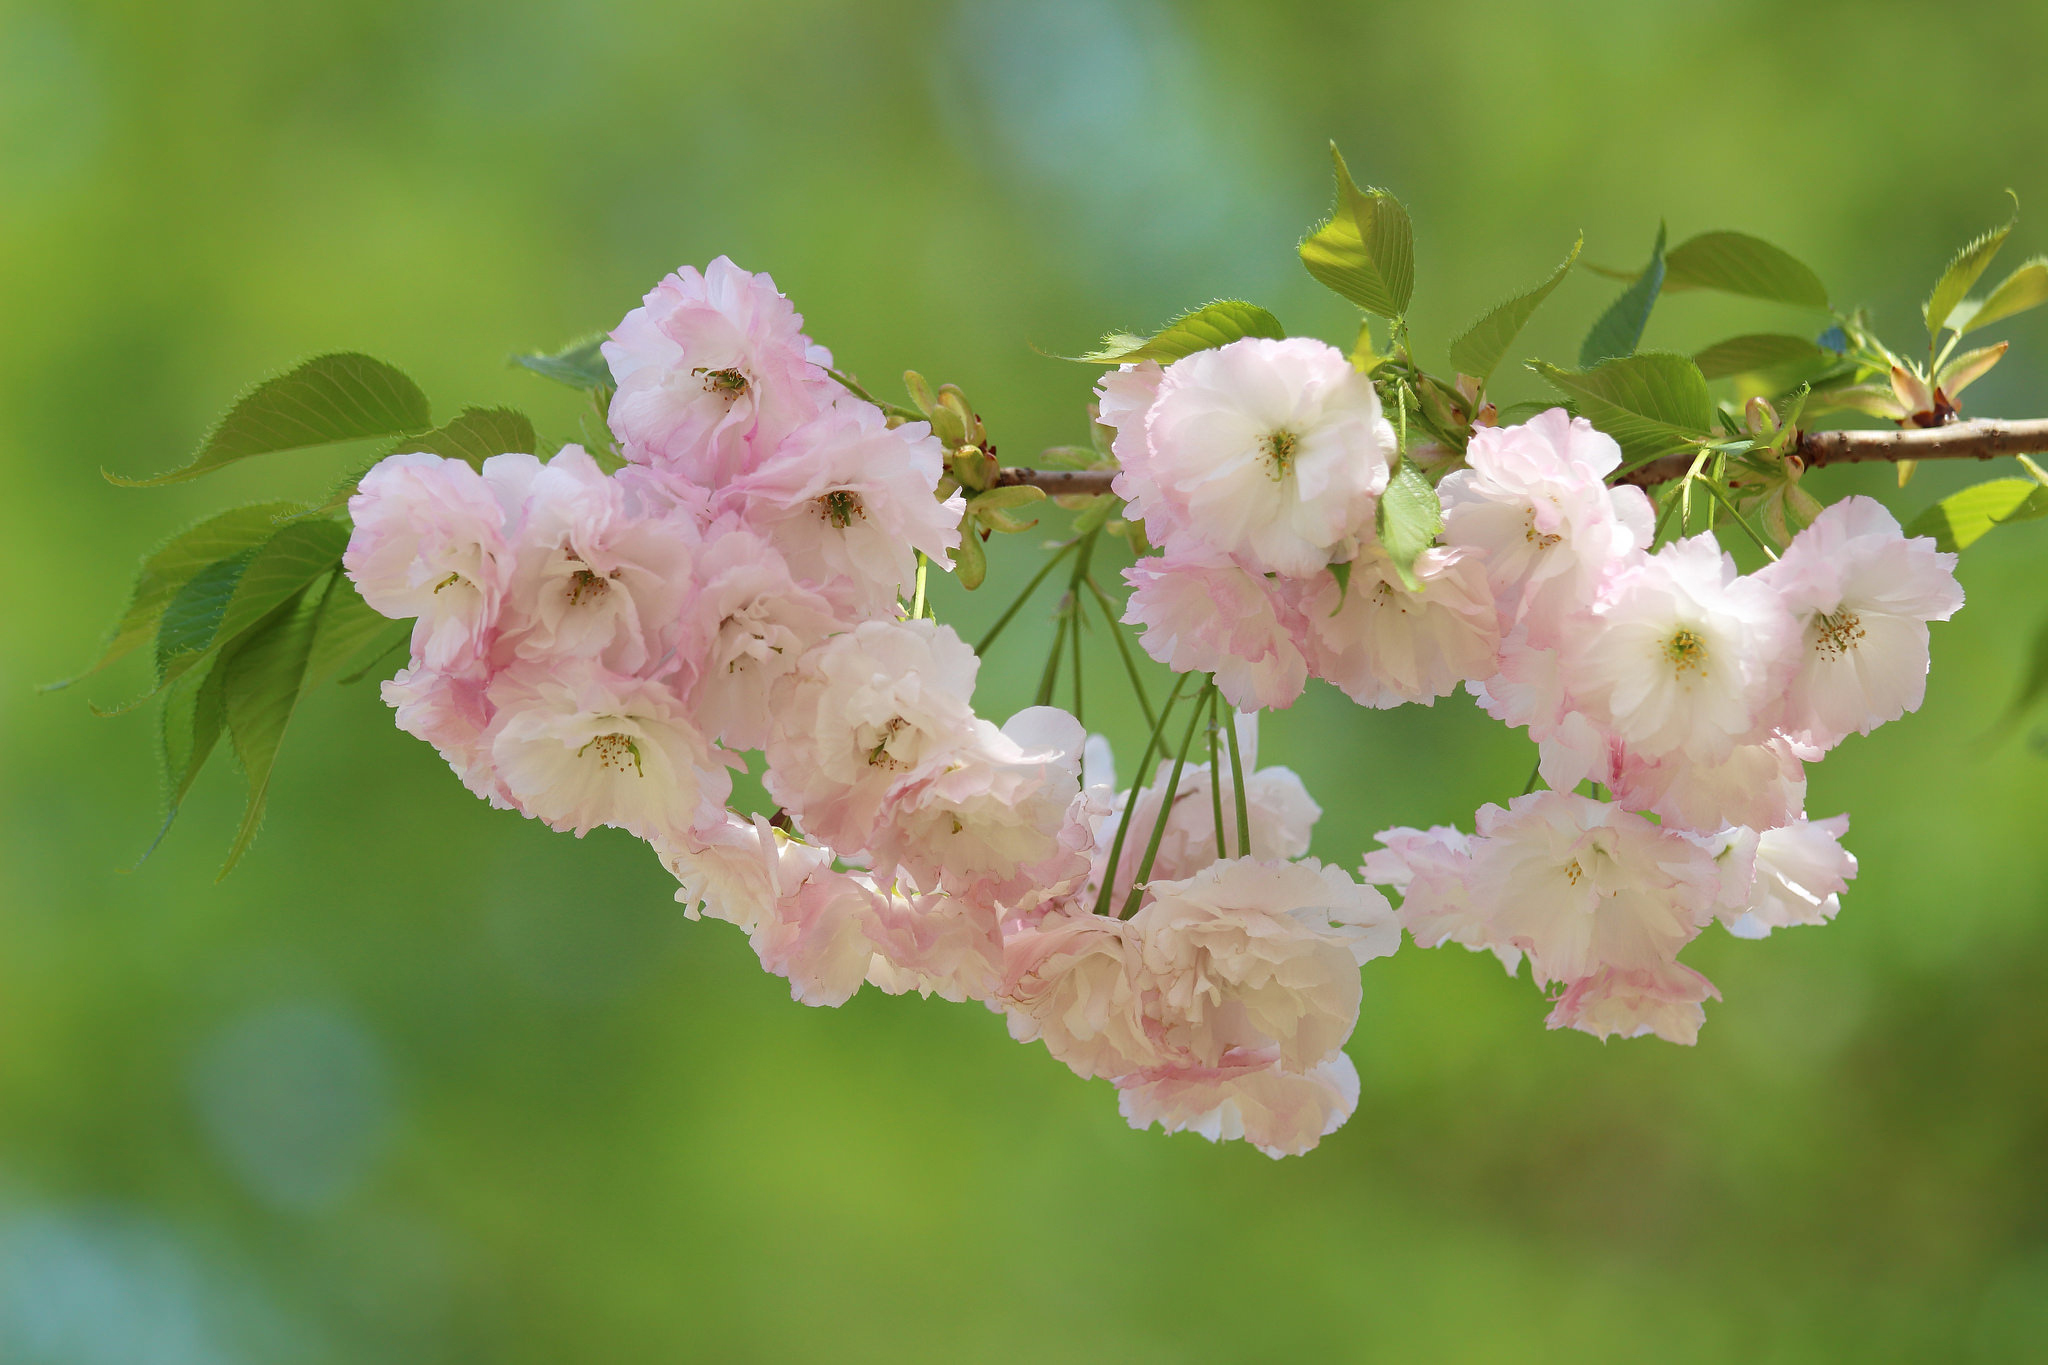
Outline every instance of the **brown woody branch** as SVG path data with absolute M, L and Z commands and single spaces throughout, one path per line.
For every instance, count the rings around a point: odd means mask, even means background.
M 1795 451 L 1808 467 L 1860 462 L 1975 458 L 1985 460 L 2001 456 L 2048 453 L 2048 419 L 2012 421 L 1987 418 L 1922 429 L 1836 430 L 1801 433 Z M 1093 495 L 1110 491 L 1114 470 L 1052 470 L 1006 467 L 999 471 L 995 486 L 1034 486 L 1052 495 Z M 1682 477 L 1693 463 L 1692 452 L 1661 458 L 1624 476 L 1623 482 L 1646 486 Z

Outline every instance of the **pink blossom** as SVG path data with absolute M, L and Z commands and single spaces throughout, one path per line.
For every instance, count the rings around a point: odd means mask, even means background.
M 1237 1050 L 1228 1054 L 1216 1065 L 1163 1065 L 1117 1077 L 1120 1111 L 1133 1128 L 1142 1130 L 1157 1122 L 1164 1132 L 1195 1131 L 1212 1142 L 1244 1139 L 1272 1158 L 1304 1154 L 1343 1124 L 1355 1110 L 1360 1086 L 1355 1066 L 1341 1050 L 1304 1073 L 1282 1069 L 1275 1050 Z
M 495 712 L 487 737 L 490 755 L 504 790 L 519 809 L 556 829 L 582 834 L 599 825 L 619 826 L 649 841 L 681 839 L 695 826 L 717 822 L 731 785 L 727 767 L 669 692 L 658 684 L 613 674 L 588 661 L 556 661 L 547 665 L 519 662 L 494 679 L 486 695 Z
M 1164 372 L 1158 362 L 1148 361 L 1137 364 L 1127 364 L 1105 374 L 1097 387 L 1097 421 L 1114 432 L 1110 448 L 1118 466 L 1112 482 L 1113 491 L 1126 502 L 1129 516 L 1143 523 L 1153 544 L 1181 544 L 1191 531 L 1180 507 L 1164 495 L 1155 479 L 1146 416 L 1158 394 Z
M 505 600 L 502 627 L 519 657 L 543 661 L 559 658 L 595 659 L 615 673 L 638 674 L 664 659 L 673 646 L 681 599 L 687 587 L 691 552 L 699 536 L 694 518 L 686 514 L 647 518 L 630 513 L 625 489 L 606 475 L 580 446 L 566 446 L 533 478 L 516 547 L 517 565 Z
M 1511 975 L 1518 972 L 1523 953 L 1500 936 L 1490 917 L 1475 911 L 1470 886 L 1473 864 L 1472 839 L 1454 827 L 1436 826 L 1426 830 L 1395 826 L 1374 835 L 1382 847 L 1365 853 L 1360 875 L 1366 883 L 1392 888 L 1402 899 L 1396 914 L 1419 948 L 1434 948 L 1454 941 L 1473 951 L 1492 951 Z
M 1138 642 L 1146 653 L 1178 672 L 1213 672 L 1223 696 L 1238 710 L 1281 709 L 1292 704 L 1306 682 L 1307 664 L 1298 641 L 1306 625 L 1286 593 L 1263 577 L 1222 558 L 1199 558 L 1173 550 L 1163 557 L 1142 560 L 1123 572 L 1131 588 L 1123 620 L 1143 628 Z
M 430 669 L 445 670 L 472 665 L 485 656 L 514 567 L 510 544 L 527 484 L 539 467 L 533 456 L 494 456 L 483 475 L 464 461 L 427 454 L 388 456 L 364 476 L 348 504 L 354 528 L 342 562 L 367 604 L 394 619 L 417 617 L 412 653 Z
M 1573 981 L 1558 999 L 1545 1022 L 1550 1029 L 1571 1028 L 1603 1038 L 1615 1035 L 1631 1038 L 1653 1034 L 1676 1044 L 1692 1046 L 1704 1021 L 1703 1001 L 1721 997 L 1707 977 L 1675 961 L 1644 968 L 1625 969 L 1605 965 L 1589 976 Z
M 1840 845 L 1849 825 L 1847 814 L 1816 821 L 1800 819 L 1755 835 L 1754 877 L 1745 894 L 1734 901 L 1740 913 L 1727 917 L 1730 931 L 1743 938 L 1763 938 L 1774 929 L 1797 925 L 1817 925 L 1829 921 L 1839 912 L 1839 896 L 1857 873 L 1857 859 Z
M 403 670 L 381 685 L 382 699 L 395 710 L 395 722 L 400 729 L 430 743 L 447 762 L 469 790 L 500 808 L 509 808 L 513 802 L 498 779 L 485 738 L 494 712 L 486 697 L 487 682 L 481 672 L 447 673 L 417 665 Z
M 847 399 L 795 430 L 757 467 L 719 492 L 719 506 L 741 512 L 748 524 L 774 543 L 799 579 L 866 616 L 892 611 L 899 595 L 908 598 L 915 584 L 915 552 L 922 551 L 943 569 L 957 545 L 965 498 L 958 495 L 942 503 L 933 496 L 943 472 L 941 445 L 923 422 L 890 428 L 876 407 Z
M 766 274 L 750 275 L 720 256 L 701 273 L 687 266 L 662 280 L 620 324 L 601 348 L 618 386 L 610 408 L 610 424 L 630 460 L 664 467 L 699 485 L 715 489 L 760 461 L 789 433 L 833 402 L 843 392 L 824 370 L 831 355 L 802 335 L 802 320 Z
M 1802 648 L 1787 699 L 1785 729 L 1823 749 L 1919 708 L 1929 667 L 1928 621 L 1949 619 L 1963 604 L 1963 594 L 1954 577 L 1955 554 L 1938 552 L 1929 538 L 1906 539 L 1888 510 L 1869 497 L 1850 497 L 1825 509 L 1791 544 L 1782 558 L 1755 576 L 1776 590 L 1803 628 Z
M 1309 576 L 1334 559 L 1348 558 L 1371 529 L 1374 498 L 1386 482 L 1396 444 L 1372 384 L 1336 349 L 1313 339 L 1272 340 L 1247 338 L 1181 358 L 1163 371 L 1154 400 L 1144 409 L 1144 441 L 1125 440 L 1130 396 L 1104 389 L 1105 424 L 1118 425 L 1121 491 L 1170 509 L 1155 537 L 1171 549 L 1232 555 L 1253 571 Z
M 1629 486 L 1607 489 L 1603 478 L 1620 465 L 1621 451 L 1611 438 L 1560 408 L 1549 410 L 1518 426 L 1475 429 L 1465 455 L 1468 468 L 1451 472 L 1438 487 L 1445 506 L 1445 544 L 1470 549 L 1484 566 L 1506 627 L 1523 625 L 1538 644 L 1555 644 L 1563 619 L 1591 604 L 1609 575 L 1651 544 L 1654 516 L 1642 490 Z
M 1647 758 L 1679 753 L 1696 762 L 1719 762 L 1737 745 L 1767 738 L 1796 657 L 1797 629 L 1777 592 L 1767 584 L 1739 575 L 1709 533 L 1672 543 L 1623 572 L 1594 612 L 1570 624 L 1563 656 L 1563 684 L 1599 727 Z
M 717 524 L 698 555 L 689 597 L 681 610 L 680 640 L 677 651 L 680 687 L 704 732 L 734 749 L 755 749 L 765 745 L 770 728 L 770 698 L 775 682 L 795 670 L 808 649 L 843 626 L 836 608 L 818 593 L 795 582 L 780 554 L 762 537 L 730 521 Z
M 999 991 L 1004 975 L 1004 941 L 995 910 L 988 905 L 941 894 L 898 894 L 877 897 L 872 935 L 874 951 L 866 979 L 889 995 L 914 991 L 927 998 L 935 994 L 950 1001 L 989 1000 Z
M 1130 922 L 1080 912 L 1048 915 L 1037 926 L 1011 933 L 1005 941 L 1004 976 L 997 1000 L 1006 1015 L 1011 1036 L 1019 1042 L 1042 1040 L 1049 1051 L 1083 1078 L 1126 1075 L 1164 1062 L 1143 1012 L 1137 935 Z
M 1454 691 L 1461 681 L 1484 679 L 1496 673 L 1500 623 L 1480 559 L 1464 550 L 1434 547 L 1424 550 L 1413 565 L 1420 589 L 1409 590 L 1384 554 L 1366 553 L 1352 561 L 1348 585 L 1340 585 L 1333 575 L 1323 574 L 1307 587 L 1300 602 L 1310 672 L 1335 684 L 1360 705 L 1384 709 L 1412 702 L 1427 704 Z
M 1718 762 L 1697 763 L 1676 755 L 1654 760 L 1638 757 L 1619 744 L 1612 745 L 1610 763 L 1587 774 L 1611 789 L 1617 802 L 1628 808 L 1656 813 L 1665 827 L 1709 833 L 1735 824 L 1765 829 L 1797 819 L 1803 811 L 1807 787 L 1804 763 L 1817 759 L 1820 753 L 1776 735 L 1762 743 L 1739 745 Z

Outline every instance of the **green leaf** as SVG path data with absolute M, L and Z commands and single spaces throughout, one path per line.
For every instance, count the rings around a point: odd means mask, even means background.
M 1636 279 L 1597 320 L 1585 339 L 1580 354 L 1580 369 L 1590 369 L 1607 360 L 1629 356 L 1635 352 L 1661 289 L 1665 272 L 1663 257 L 1666 236 L 1664 226 L 1660 223 L 1650 262 Z
M 2035 257 L 2015 269 L 1980 303 L 1974 305 L 1967 299 L 1955 307 L 1949 320 L 1960 335 L 2048 302 L 2048 257 Z
M 1331 217 L 1300 244 L 1299 254 L 1309 273 L 1321 283 L 1368 312 L 1392 319 L 1405 315 L 1413 290 L 1412 225 L 1405 209 L 1390 192 L 1370 187 L 1361 190 L 1352 180 L 1339 150 L 1331 145 L 1337 183 L 1337 200 Z
M 178 469 L 137 481 L 109 474 L 110 481 L 122 486 L 154 486 L 185 480 L 256 455 L 425 430 L 432 426 L 428 400 L 411 379 L 393 367 L 362 354 L 339 353 L 312 359 L 286 374 L 260 384 L 236 402 L 191 460 Z
M 1047 495 L 1044 490 L 1032 485 L 1006 485 L 977 494 L 968 501 L 969 513 L 977 516 L 988 512 L 1005 511 L 1045 500 Z
M 453 421 L 420 435 L 407 438 L 393 446 L 389 453 L 427 453 L 464 460 L 480 471 L 487 458 L 506 453 L 537 454 L 538 439 L 531 421 L 522 413 L 512 409 L 465 407 Z
M 1941 551 L 1958 552 L 1977 541 L 1997 524 L 2048 517 L 2048 487 L 2030 478 L 2004 478 L 1977 484 L 1950 495 L 1923 512 L 1903 529 L 1906 537 L 1932 536 Z
M 1812 341 L 1796 335 L 1766 333 L 1741 335 L 1718 342 L 1695 354 L 1693 358 L 1704 377 L 1710 380 L 1738 374 L 1821 365 L 1831 362 L 1832 357 Z
M 348 540 L 348 529 L 330 520 L 289 522 L 262 546 L 203 569 L 167 608 L 157 642 L 158 685 L 167 684 L 216 649 L 225 646 L 315 580 L 337 567 Z
M 1442 505 L 1435 489 L 1413 461 L 1403 457 L 1397 461 L 1376 509 L 1376 528 L 1380 542 L 1405 585 L 1413 592 L 1422 586 L 1413 569 L 1417 557 L 1434 543 L 1442 528 Z
M 1584 243 L 1581 236 L 1564 260 L 1544 282 L 1497 305 L 1479 318 L 1451 343 L 1449 357 L 1455 371 L 1483 381 L 1502 360 L 1511 344 L 1537 308 L 1559 284 L 1577 260 Z
M 276 756 L 299 696 L 325 595 L 303 590 L 248 633 L 220 663 L 224 670 L 223 701 L 228 731 L 248 785 L 244 816 L 220 875 L 226 877 L 250 845 L 261 822 Z
M 1286 335 L 1279 321 L 1267 310 L 1240 300 L 1218 300 L 1183 314 L 1150 338 L 1128 333 L 1108 333 L 1097 350 L 1070 359 L 1088 363 L 1118 364 L 1156 361 L 1165 364 L 1201 350 L 1216 348 L 1246 337 L 1281 339 Z
M 1712 231 L 1696 235 L 1673 249 L 1666 259 L 1665 291 L 1704 289 L 1820 309 L 1828 308 L 1828 290 L 1813 270 L 1788 253 L 1761 238 L 1733 231 Z
M 160 685 L 175 680 L 184 667 L 172 668 L 180 659 L 205 653 L 213 643 L 221 621 L 245 571 L 259 551 L 253 547 L 210 564 L 193 576 L 176 594 L 163 612 L 156 641 L 156 668 Z
M 598 333 L 552 353 L 526 353 L 512 356 L 509 362 L 574 389 L 590 391 L 613 386 L 614 381 L 608 365 L 601 353 L 601 345 L 609 337 L 604 333 Z
M 310 690 L 327 680 L 395 628 L 411 631 L 412 622 L 394 622 L 368 605 L 346 575 L 338 572 L 325 594 L 306 668 L 305 690 Z
M 1114 493 L 1103 493 L 1094 497 L 1078 511 L 1071 525 L 1072 534 L 1078 537 L 1091 533 L 1107 523 L 1110 518 L 1124 504 Z
M 1690 357 L 1663 352 L 1645 352 L 1575 373 L 1539 361 L 1533 366 L 1549 382 L 1574 400 L 1579 413 L 1616 440 L 1629 461 L 1639 461 L 1675 452 L 1710 439 L 1714 408 L 1702 373 Z
M 99 660 L 74 678 L 47 685 L 46 691 L 62 688 L 88 677 L 128 654 L 151 637 L 172 597 L 199 571 L 218 560 L 254 547 L 273 536 L 281 520 L 305 510 L 301 503 L 279 501 L 240 507 L 214 516 L 172 537 L 144 560 L 127 607 Z
M 217 660 L 211 667 L 189 673 L 175 682 L 165 695 L 160 724 L 167 797 L 167 827 L 214 748 L 227 720 L 222 696 L 225 670 Z
M 1930 336 L 1937 336 L 1956 308 L 1990 263 L 2017 222 L 2017 215 L 2004 226 L 1985 232 L 1959 250 L 1937 282 L 1924 306 L 1924 317 Z
M 2048 693 L 2048 620 L 2044 620 L 2034 639 L 2029 667 L 2018 692 L 2007 708 L 1996 729 L 2003 731 L 2019 721 L 2032 706 Z

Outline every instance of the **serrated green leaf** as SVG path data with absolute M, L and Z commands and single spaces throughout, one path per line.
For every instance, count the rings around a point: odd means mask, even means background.
M 214 748 L 226 722 L 223 700 L 224 670 L 217 660 L 211 667 L 187 673 L 167 690 L 159 722 L 166 783 L 168 825 Z
M 962 587 L 969 590 L 977 589 L 985 580 L 987 568 L 986 556 L 978 528 L 970 520 L 963 528 L 962 542 L 955 552 L 953 570 Z
M 1737 336 L 1718 342 L 1695 354 L 1693 358 L 1704 377 L 1710 380 L 1737 374 L 1825 365 L 1833 359 L 1812 341 L 1796 335 L 1765 333 Z
M 409 377 L 388 364 L 357 353 L 339 353 L 311 359 L 286 374 L 261 383 L 235 403 L 190 462 L 176 469 L 141 480 L 108 474 L 110 481 L 122 486 L 155 486 L 189 479 L 252 456 L 426 430 L 433 425 L 427 399 Z
M 1540 304 L 1550 295 L 1576 262 L 1583 245 L 1582 235 L 1563 261 L 1544 282 L 1495 306 L 1473 323 L 1451 343 L 1449 357 L 1455 371 L 1483 381 L 1501 361 L 1516 337 Z
M 337 573 L 334 582 L 326 590 L 308 659 L 304 687 L 308 691 L 329 679 L 396 628 L 410 632 L 411 622 L 394 622 L 368 605 L 345 574 Z
M 1267 310 L 1240 300 L 1217 300 L 1181 315 L 1149 338 L 1127 333 L 1109 333 L 1097 350 L 1071 359 L 1087 363 L 1118 364 L 1154 361 L 1165 364 L 1202 350 L 1216 348 L 1247 337 L 1282 339 L 1286 335 L 1279 321 Z
M 2048 302 L 2048 257 L 2034 257 L 2015 269 L 1983 300 L 1974 306 L 1966 300 L 1953 310 L 1949 322 L 1960 333 L 1965 333 L 2028 310 Z
M 1712 231 L 1696 235 L 1671 250 L 1665 261 L 1666 271 L 1663 287 L 1667 291 L 1705 289 L 1814 308 L 1828 308 L 1828 290 L 1813 270 L 1788 253 L 1761 238 L 1733 231 Z
M 1413 461 L 1403 457 L 1397 461 L 1376 509 L 1376 529 L 1382 546 L 1405 585 L 1413 592 L 1421 587 L 1413 566 L 1418 556 L 1433 544 L 1442 530 L 1442 505 L 1435 489 Z
M 170 599 L 200 570 L 219 560 L 262 543 L 274 534 L 281 520 L 305 510 L 301 503 L 278 501 L 242 507 L 218 514 L 172 537 L 144 560 L 126 609 L 100 658 L 90 668 L 70 679 L 48 685 L 47 691 L 66 687 L 109 666 L 151 638 Z
M 1412 226 L 1405 209 L 1391 193 L 1377 188 L 1356 186 L 1335 143 L 1331 146 L 1338 192 L 1331 217 L 1300 243 L 1299 254 L 1311 276 L 1366 311 L 1392 319 L 1405 315 L 1413 290 Z
M 337 567 L 348 540 L 348 530 L 333 521 L 294 521 L 281 528 L 261 546 L 201 571 L 167 608 L 157 642 L 158 686 L 168 684 L 214 651 L 224 647 L 310 583 Z
M 2003 226 L 1983 233 L 1960 249 L 1940 277 L 1924 306 L 1924 317 L 1930 336 L 1938 336 L 1954 310 L 1988 266 L 2017 222 L 2016 216 Z
M 522 413 L 512 409 L 465 407 L 452 422 L 416 436 L 410 436 L 394 445 L 388 453 L 429 453 L 463 460 L 479 470 L 488 458 L 502 453 L 537 454 L 538 439 L 531 421 Z
M 228 732 L 248 786 L 243 818 L 220 875 L 225 877 L 245 853 L 260 826 L 276 756 L 301 692 L 325 594 L 303 589 L 247 633 L 223 659 L 223 705 Z
M 608 334 L 600 333 L 581 340 L 552 353 L 525 353 L 512 356 L 511 363 L 575 389 L 589 391 L 612 386 L 614 381 L 600 348 Z
M 1904 528 L 1906 537 L 1932 536 L 1941 551 L 1957 552 L 1976 542 L 1996 525 L 2048 517 L 2048 488 L 2030 478 L 2004 478 L 1977 484 L 1950 495 L 1923 512 Z
M 1675 452 L 1709 440 L 1715 414 L 1704 376 L 1690 357 L 1664 352 L 1648 352 L 1610 361 L 1586 371 L 1572 372 L 1538 361 L 1533 368 L 1575 401 L 1579 413 L 1616 440 L 1628 461 L 1635 462 Z
M 1582 346 L 1579 361 L 1581 370 L 1588 370 L 1605 361 L 1628 356 L 1635 352 L 1661 289 L 1665 272 L 1663 257 L 1666 236 L 1664 226 L 1660 223 L 1650 262 L 1636 279 L 1605 311 L 1590 330 Z
M 255 546 L 207 565 L 182 586 L 165 609 L 159 625 L 156 644 L 156 664 L 159 686 L 173 681 L 184 669 L 189 656 L 199 656 L 211 647 L 229 603 L 233 600 L 241 578 L 260 550 Z

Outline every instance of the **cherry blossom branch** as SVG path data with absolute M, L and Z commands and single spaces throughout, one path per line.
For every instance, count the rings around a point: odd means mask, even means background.
M 1976 458 L 1986 460 L 2001 456 L 2048 453 L 2048 419 L 2010 420 L 1984 418 L 1923 429 L 1833 430 L 1802 433 L 1795 450 L 1808 467 L 1857 462 Z M 1094 495 L 1110 491 L 1115 470 L 1070 470 L 1005 467 L 999 471 L 993 486 L 1033 486 L 1052 495 Z M 1692 461 L 1691 452 L 1661 458 L 1626 475 L 1622 482 L 1648 486 L 1684 476 Z

